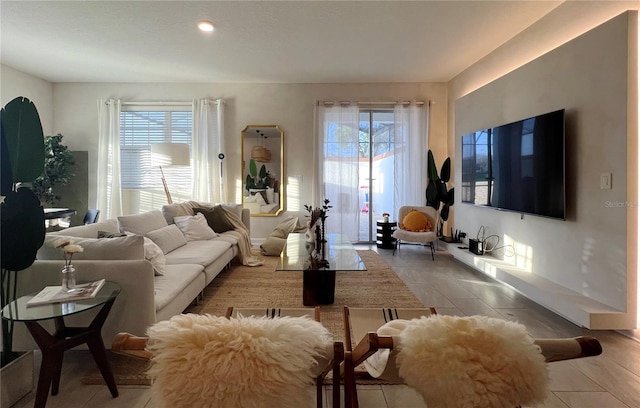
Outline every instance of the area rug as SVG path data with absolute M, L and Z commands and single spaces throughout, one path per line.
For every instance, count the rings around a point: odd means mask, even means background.
M 257 267 L 237 265 L 219 274 L 205 290 L 203 299 L 185 311 L 189 313 L 224 315 L 228 307 L 274 308 L 303 307 L 302 298 L 302 273 L 275 271 L 279 257 L 264 257 L 264 265 Z M 382 307 L 415 308 L 424 307 L 421 303 L 391 268 L 374 250 L 357 250 L 368 271 L 350 272 L 337 272 L 335 298 L 334 305 L 321 306 L 321 322 L 332 334 L 337 341 L 344 341 L 343 307 Z M 110 353 L 109 357 L 116 383 L 122 385 L 141 385 L 141 378 L 145 378 L 146 365 L 141 360 Z M 83 384 L 104 384 L 98 370 L 84 377 Z M 354 345 L 360 339 L 352 339 Z M 371 384 L 375 382 L 365 382 Z
M 134 385 L 151 386 L 151 379 L 147 376 L 146 372 L 149 366 L 149 362 L 138 358 L 117 354 L 107 350 L 107 359 L 113 372 L 115 381 L 117 385 Z M 94 368 L 81 379 L 82 384 L 91 385 L 104 385 L 105 383 L 101 374 L 97 368 Z
M 229 306 L 237 307 L 266 308 L 304 307 L 302 300 L 302 273 L 275 271 L 279 257 L 265 257 L 265 264 L 260 267 L 237 266 L 218 275 L 210 285 L 205 289 L 204 298 L 199 304 L 189 308 L 187 312 L 203 314 L 224 315 Z M 422 304 L 386 262 L 375 251 L 369 250 L 357 251 L 368 271 L 350 272 L 337 272 L 334 304 L 320 306 L 322 323 L 338 341 L 344 341 L 343 307 L 378 307 L 421 308 Z

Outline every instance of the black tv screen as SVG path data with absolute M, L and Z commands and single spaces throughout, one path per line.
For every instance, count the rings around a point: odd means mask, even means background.
M 504 125 L 481 130 L 462 136 L 462 175 L 461 198 L 463 202 L 517 212 L 561 219 L 565 219 L 565 153 L 564 110 L 559 110 Z

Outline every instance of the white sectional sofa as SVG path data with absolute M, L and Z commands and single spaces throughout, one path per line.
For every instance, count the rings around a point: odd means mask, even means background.
M 121 291 L 105 323 L 102 333 L 107 349 L 116 333 L 124 331 L 143 336 L 150 325 L 183 312 L 192 302 L 196 301 L 205 287 L 239 255 L 238 234 L 231 231 L 223 232 L 207 239 L 201 239 L 188 228 L 182 230 L 173 223 L 174 217 L 183 216 L 180 226 L 184 228 L 185 222 L 195 222 L 201 228 L 202 216 L 195 217 L 194 209 L 200 207 L 211 211 L 207 212 L 208 221 L 220 214 L 214 206 L 192 202 L 164 206 L 162 211 L 157 210 L 67 229 L 48 234 L 35 262 L 31 267 L 19 273 L 18 282 L 19 295 L 37 292 L 45 286 L 60 284 L 60 272 L 64 263 L 62 251 L 54 246 L 54 242 L 62 237 L 67 237 L 83 247 L 83 252 L 74 255 L 72 262 L 76 269 L 78 282 L 97 280 L 103 278 L 118 283 Z M 14 335 L 14 350 L 27 350 L 37 348 L 24 326 L 17 323 Z M 87 325 L 98 311 L 88 311 L 64 319 L 68 325 Z M 249 230 L 250 223 L 249 211 L 238 206 L 224 206 L 233 212 Z M 49 322 L 49 329 L 53 332 L 53 323 Z

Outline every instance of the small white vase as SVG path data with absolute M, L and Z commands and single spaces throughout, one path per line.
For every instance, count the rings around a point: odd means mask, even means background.
M 306 242 L 311 243 L 315 243 L 316 239 L 316 237 L 315 230 L 312 228 L 308 228 L 305 233 L 305 238 Z

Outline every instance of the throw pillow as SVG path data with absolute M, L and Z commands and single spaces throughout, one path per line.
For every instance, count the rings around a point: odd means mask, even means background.
M 199 206 L 197 202 L 193 201 L 188 201 L 186 202 L 163 205 L 161 211 L 168 225 L 174 223 L 174 218 L 180 216 L 189 216 L 194 215 L 193 208 Z
M 426 215 L 423 213 L 414 209 L 409 211 L 405 216 L 402 221 L 401 228 L 410 231 L 418 232 L 422 232 L 431 231 L 432 228 L 431 223 Z
M 270 235 L 271 236 L 283 238 L 287 238 L 290 233 L 303 228 L 298 225 L 298 218 L 294 216 L 288 216 L 276 226 Z
M 187 241 L 183 234 L 175 224 L 171 224 L 158 229 L 156 230 L 150 231 L 145 235 L 159 246 L 164 254 L 166 254 L 182 246 L 186 245 Z
M 211 208 L 196 207 L 194 210 L 197 213 L 202 213 L 204 216 L 209 226 L 214 231 L 219 234 L 227 231 L 234 230 L 234 227 L 227 217 L 227 216 L 223 209 L 219 205 Z
M 98 231 L 97 238 L 115 238 L 125 236 L 127 236 L 127 234 L 123 232 L 116 232 L 102 231 Z
M 298 218 L 293 216 L 289 216 L 279 223 L 271 233 L 260 246 L 261 252 L 263 255 L 270 256 L 280 256 L 285 245 L 289 233 L 302 230 L 302 228 L 298 224 Z
M 259 194 L 265 202 L 266 203 L 270 203 L 269 199 L 268 201 L 268 196 L 266 190 L 262 190 L 258 192 Z M 263 205 L 267 205 L 265 204 L 260 204 Z M 257 193 L 256 195 L 258 195 Z
M 152 263 L 154 268 L 154 272 L 155 276 L 163 276 L 166 271 L 166 260 L 162 249 L 149 238 L 144 236 L 144 247 L 145 259 Z
M 273 236 L 269 236 L 260 245 L 260 249 L 262 254 L 266 256 L 280 256 L 286 244 L 287 239 Z
M 262 194 L 255 194 L 256 202 L 261 206 L 267 205 L 267 202 Z
M 148 232 L 156 230 L 168 225 L 168 224 L 160 210 L 155 210 L 143 213 L 117 217 L 120 226 L 120 230 L 123 231 L 131 232 L 137 235 L 146 235 Z
M 166 271 L 166 260 L 162 251 L 152 240 L 146 237 L 143 237 L 144 256 L 146 260 L 152 263 L 154 270 L 154 276 L 163 276 Z M 99 234 L 98 238 L 115 238 L 119 235 L 113 234 Z M 136 236 L 134 233 L 126 232 L 119 236 Z
M 217 234 L 209 226 L 206 219 L 202 213 L 198 213 L 194 216 L 183 216 L 175 217 L 174 221 L 185 237 L 187 241 L 202 240 L 206 240 L 217 237 Z
M 267 188 L 266 191 L 266 198 L 265 196 L 266 201 L 270 204 L 274 204 L 275 202 L 274 192 L 275 192 L 273 188 Z

